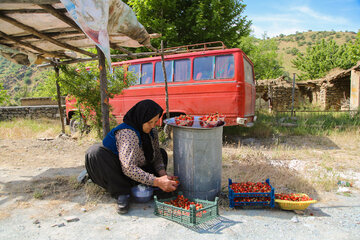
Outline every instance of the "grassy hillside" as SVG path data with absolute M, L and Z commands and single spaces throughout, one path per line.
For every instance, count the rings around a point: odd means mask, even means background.
M 307 32 L 298 32 L 298 33 L 285 36 L 284 34 L 274 38 L 279 42 L 278 49 L 278 53 L 285 71 L 289 72 L 290 76 L 294 73 L 299 73 L 299 71 L 293 67 L 291 61 L 296 58 L 296 53 L 299 52 L 306 53 L 306 48 L 315 44 L 323 39 L 327 40 L 332 39 L 339 45 L 343 44 L 350 41 L 354 41 L 356 37 L 356 32 L 346 32 L 324 31 L 309 31 Z
M 44 76 L 44 70 L 40 70 L 35 67 L 37 66 L 28 67 L 21 65 L 13 63 L 4 58 L 0 56 L 0 82 L 4 84 L 4 89 L 8 91 L 8 92 L 11 97 L 11 105 L 16 105 L 20 104 L 19 102 L 20 98 L 25 97 L 29 97 L 33 88 L 37 86 L 37 84 L 41 81 Z

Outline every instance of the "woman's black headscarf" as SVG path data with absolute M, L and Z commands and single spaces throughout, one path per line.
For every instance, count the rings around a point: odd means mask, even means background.
M 157 103 L 151 100 L 142 100 L 135 105 L 126 113 L 124 117 L 123 122 L 131 126 L 139 131 L 141 137 L 142 147 L 147 162 L 151 162 L 153 155 L 153 150 L 149 134 L 144 133 L 143 130 L 142 125 L 158 115 L 160 118 L 164 110 Z

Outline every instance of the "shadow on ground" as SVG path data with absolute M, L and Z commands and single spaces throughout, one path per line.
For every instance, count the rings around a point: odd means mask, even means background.
M 77 181 L 77 176 L 83 169 L 83 167 L 76 167 L 72 168 L 51 168 L 35 176 L 22 176 L 26 180 L 17 180 L 6 182 L 0 182 L 3 186 L 1 192 L 2 198 L 0 201 L 0 205 L 5 203 L 14 199 L 25 201 L 33 198 L 41 200 L 59 200 L 75 202 L 80 204 L 84 204 L 88 201 L 92 201 L 113 202 L 113 200 L 103 189 L 92 183 L 88 183 L 82 184 Z
M 189 226 L 183 225 L 183 226 L 188 228 L 193 231 L 202 234 L 210 234 L 208 233 L 215 234 L 222 234 L 222 231 L 225 229 L 235 225 L 236 224 L 241 223 L 241 221 L 234 221 L 224 217 L 220 216 L 216 218 L 195 226 Z

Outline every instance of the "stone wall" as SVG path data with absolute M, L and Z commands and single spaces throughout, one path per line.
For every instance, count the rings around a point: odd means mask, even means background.
M 326 110 L 331 109 L 340 110 L 341 108 L 341 101 L 344 99 L 348 99 L 350 96 L 350 79 L 349 77 L 345 77 L 343 78 L 339 78 L 330 82 L 330 84 L 322 84 L 321 88 L 326 88 L 326 91 L 324 91 L 325 95 L 323 98 L 323 103 L 322 108 Z
M 292 102 L 292 83 L 288 82 L 282 77 L 271 80 L 257 80 L 256 90 L 257 96 L 260 97 L 266 101 L 271 101 L 270 105 L 273 110 L 279 110 L 277 111 L 286 110 L 291 110 Z M 296 84 L 295 86 L 294 97 L 294 107 L 298 106 L 299 102 L 301 101 L 300 96 L 301 96 L 299 88 Z
M 49 105 L 47 106 L 24 106 L 4 107 L 0 107 L 0 121 L 9 120 L 13 119 L 14 118 L 22 118 L 37 119 L 42 118 L 59 119 L 60 117 L 59 111 L 57 105 Z M 65 117 L 65 112 L 66 110 L 64 105 L 63 108 L 64 112 L 63 116 Z
M 57 100 L 52 100 L 52 98 L 48 97 L 38 97 L 34 98 L 20 98 L 21 106 L 35 106 L 52 105 L 58 105 L 58 104 Z M 64 95 L 61 99 L 63 106 L 65 103 L 65 98 Z

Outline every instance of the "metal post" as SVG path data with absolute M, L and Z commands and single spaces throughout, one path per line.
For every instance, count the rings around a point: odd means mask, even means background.
M 292 102 L 291 113 L 291 117 L 293 117 L 294 113 L 294 102 L 295 86 L 295 79 L 296 73 L 293 73 L 293 78 L 292 93 Z
M 100 80 L 101 103 L 102 123 L 103 133 L 103 137 L 105 137 L 110 130 L 109 115 L 109 108 L 108 104 L 109 102 L 109 98 L 107 94 L 107 88 L 108 90 L 107 83 L 106 72 L 105 61 L 105 57 L 102 51 L 96 45 L 97 52 L 99 59 Z
M 59 111 L 61 123 L 62 129 L 62 133 L 65 134 L 65 129 L 64 122 L 63 111 L 61 103 L 61 99 L 60 88 L 58 81 L 59 77 L 59 70 L 58 66 L 54 66 L 54 68 L 56 75 L 56 81 L 57 95 L 57 99 Z

